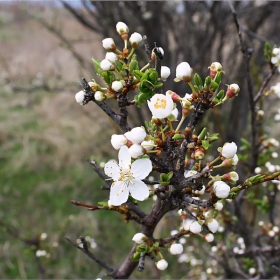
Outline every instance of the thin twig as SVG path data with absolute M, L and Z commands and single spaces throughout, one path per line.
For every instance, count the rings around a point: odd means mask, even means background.
M 65 239 L 75 247 L 81 251 L 94 261 L 105 269 L 109 272 L 109 275 L 112 275 L 115 271 L 115 269 L 110 266 L 105 262 L 96 256 L 91 252 L 88 249 L 88 247 L 83 245 L 83 247 L 81 247 L 70 240 L 69 238 L 65 237 Z
M 99 167 L 97 163 L 93 160 L 91 160 L 87 159 L 87 160 L 91 166 L 92 166 L 95 171 L 99 176 L 101 178 L 102 178 L 109 188 L 109 190 L 111 185 L 108 181 L 108 177 L 105 174 Z

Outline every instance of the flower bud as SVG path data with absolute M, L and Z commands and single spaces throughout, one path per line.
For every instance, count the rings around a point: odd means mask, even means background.
M 170 75 L 171 72 L 169 67 L 165 66 L 161 66 L 161 77 L 163 80 L 167 79 Z
M 130 155 L 131 155 L 132 158 L 137 158 L 143 155 L 144 153 L 142 146 L 138 144 L 132 144 L 134 145 L 130 146 L 128 150 Z
M 168 264 L 166 260 L 164 259 L 162 259 L 156 263 L 157 268 L 160 270 L 165 270 L 168 266 Z
M 129 30 L 128 26 L 123 22 L 118 22 L 116 25 L 116 29 L 120 36 L 121 34 L 122 38 L 122 39 L 126 40 L 127 38 L 127 36 L 124 36 L 128 34 Z
M 113 90 L 117 92 L 121 92 L 123 88 L 123 84 L 119 81 L 115 81 L 111 84 L 113 85 L 111 86 Z
M 83 91 L 78 91 L 80 92 L 76 93 L 75 98 L 77 103 L 81 104 L 79 105 L 84 105 L 85 92 Z
M 206 242 L 210 243 L 210 242 L 214 241 L 214 235 L 210 233 L 209 233 L 205 235 L 204 238 L 206 241 Z
M 222 71 L 222 65 L 218 62 L 213 62 L 209 68 L 210 70 L 210 75 L 211 79 L 214 79 L 216 75 L 216 74 L 218 71 Z
M 177 108 L 176 108 L 172 110 L 171 114 L 167 117 L 169 121 L 177 121 L 177 118 L 179 113 Z
M 127 141 L 127 139 L 124 135 L 120 135 L 114 134 L 111 137 L 111 143 L 114 148 L 114 149 L 119 150 L 122 146 L 126 145 Z
M 214 204 L 214 207 L 217 211 L 221 211 L 223 208 L 223 203 L 219 201 L 218 201 Z
M 114 51 L 116 50 L 116 46 L 114 40 L 111 38 L 107 38 L 102 40 L 102 44 L 105 49 L 109 51 Z
M 202 227 L 201 226 L 197 221 L 193 221 L 190 225 L 189 229 L 192 233 L 196 234 L 201 232 L 202 231 Z
M 132 47 L 132 48 L 136 48 L 142 41 L 142 37 L 141 34 L 140 34 L 136 32 L 132 33 L 129 39 L 130 43 Z
M 107 59 L 103 59 L 100 64 L 101 69 L 105 71 L 107 71 L 114 70 L 115 68 L 113 64 L 108 60 Z
M 202 150 L 198 149 L 196 149 L 194 154 L 194 158 L 197 160 L 200 160 L 204 158 L 204 152 Z
M 228 143 L 229 142 L 225 143 L 221 151 L 222 156 L 226 158 L 233 158 L 235 155 L 237 151 L 237 146 L 234 142 Z
M 144 234 L 140 233 L 136 233 L 132 239 L 134 242 L 138 244 L 142 244 L 142 243 L 146 241 L 144 240 L 146 237 Z
M 188 63 L 186 62 L 181 62 L 176 68 L 176 75 L 177 79 L 182 80 L 185 82 L 190 82 L 192 78 L 192 69 Z
M 129 131 L 124 134 L 126 138 L 132 142 L 134 144 L 139 144 L 145 139 L 146 135 L 147 135 L 145 130 L 144 127 L 136 127 Z
M 106 98 L 105 94 L 104 93 L 100 91 L 96 91 L 94 95 L 95 100 L 101 102 L 105 100 Z
M 118 59 L 117 55 L 115 53 L 111 52 L 107 52 L 105 56 L 105 59 L 109 60 L 111 63 L 115 63 Z
M 233 84 L 229 85 L 227 90 L 226 93 L 226 94 L 223 100 L 224 101 L 235 96 L 237 96 L 240 90 L 239 86 L 236 84 Z
M 183 248 L 182 244 L 175 243 L 171 245 L 169 251 L 170 249 L 170 253 L 174 255 L 179 255 L 183 252 Z
M 219 226 L 219 223 L 214 219 L 210 219 L 212 220 L 207 221 L 207 225 L 209 230 L 213 233 L 214 233 L 218 230 Z
M 230 187 L 225 183 L 222 181 L 216 181 L 213 186 L 215 195 L 220 198 L 224 198 L 228 197 L 230 191 Z
M 154 142 L 153 140 L 149 140 L 147 141 L 142 141 L 141 145 L 146 151 L 151 150 L 155 147 L 157 146 Z
M 94 92 L 99 91 L 101 89 L 100 85 L 95 82 L 89 82 L 88 84 Z

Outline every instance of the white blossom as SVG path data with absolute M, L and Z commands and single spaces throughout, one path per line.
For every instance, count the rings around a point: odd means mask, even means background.
M 186 62 L 182 62 L 177 66 L 176 71 L 176 75 L 177 79 L 182 80 L 186 82 L 190 82 L 191 80 L 192 73 L 192 69 L 188 63 Z
M 80 92 L 76 93 L 75 98 L 77 103 L 80 103 L 78 104 L 83 105 L 84 100 L 85 96 L 85 92 L 83 91 L 78 91 Z
M 222 71 L 222 65 L 218 62 L 213 62 L 209 68 L 210 68 L 210 70 L 217 72 L 218 71 Z
M 149 151 L 147 150 L 152 150 L 153 148 L 157 146 L 153 140 L 146 140 L 148 141 L 143 141 L 142 140 L 141 145 L 145 150 Z
M 277 68 L 278 66 L 278 70 L 280 73 L 280 48 L 274 48 L 272 51 L 271 63 L 275 65 Z
M 168 264 L 166 260 L 164 259 L 159 260 L 156 264 L 157 268 L 160 270 L 165 270 L 168 266 Z
M 111 86 L 114 91 L 119 92 L 123 89 L 123 84 L 119 81 L 115 81 L 111 84 L 113 85 Z
M 228 197 L 230 190 L 230 188 L 225 182 L 221 181 L 216 181 L 213 186 L 215 195 L 220 198 L 224 198 Z
M 116 47 L 114 40 L 111 38 L 106 38 L 102 40 L 102 44 L 105 49 L 109 51 L 113 51 L 117 48 Z
M 146 241 L 142 240 L 147 237 L 142 233 L 136 233 L 132 239 L 135 243 L 140 244 L 141 244 Z
M 114 134 L 111 136 L 111 143 L 114 148 L 114 149 L 118 150 L 123 146 L 127 144 L 127 139 L 124 135 L 120 135 Z
M 170 75 L 171 72 L 169 67 L 165 66 L 161 66 L 161 78 L 163 79 L 167 79 Z
M 217 211 L 221 211 L 223 208 L 223 203 L 219 201 L 218 201 L 214 204 L 214 207 Z
M 131 46 L 134 48 L 142 42 L 142 38 L 141 34 L 140 34 L 136 32 L 132 33 L 129 39 Z
M 107 52 L 105 56 L 105 59 L 109 60 L 111 63 L 115 63 L 118 59 L 117 55 L 115 53 L 111 52 Z
M 131 157 L 133 158 L 137 158 L 143 155 L 144 153 L 144 151 L 141 145 L 139 144 L 133 144 L 133 145 L 129 147 L 128 151 Z
M 129 29 L 127 25 L 123 22 L 118 22 L 116 25 L 116 29 L 117 31 L 120 35 L 127 34 L 129 31 Z
M 150 101 L 146 101 L 148 102 L 148 106 L 154 117 L 160 119 L 165 118 L 169 116 L 173 110 L 173 101 L 170 95 L 170 94 L 167 93 L 166 95 L 160 94 L 156 94 L 152 97 Z
M 101 102 L 105 100 L 106 98 L 105 94 L 104 93 L 100 91 L 96 91 L 94 95 L 95 100 Z
M 202 227 L 201 226 L 197 221 L 193 221 L 190 225 L 189 229 L 191 232 L 197 234 L 195 233 L 200 233 L 202 231 Z
M 205 240 L 209 243 L 213 241 L 214 241 L 214 235 L 210 233 L 209 233 L 204 236 Z
M 146 135 L 147 135 L 145 130 L 144 127 L 140 126 L 142 127 L 136 127 L 129 131 L 124 134 L 128 140 L 135 144 L 139 144 L 145 139 Z
M 171 245 L 169 251 L 170 249 L 170 253 L 174 255 L 179 255 L 183 252 L 183 248 L 182 244 L 176 243 L 175 243 Z
M 229 173 L 230 175 L 230 180 L 234 182 L 235 182 L 240 179 L 239 178 L 238 172 L 237 174 L 235 171 L 234 171 L 233 171 Z
M 278 82 L 278 83 L 270 88 L 271 91 L 275 94 L 276 94 L 277 97 L 280 98 L 280 82 Z
M 207 225 L 209 230 L 213 233 L 214 233 L 218 230 L 219 224 L 215 219 L 210 219 L 212 220 L 207 221 Z
M 235 155 L 237 151 L 237 145 L 233 142 L 229 143 L 225 143 L 223 147 L 222 146 L 222 150 L 221 153 L 223 157 L 228 158 L 233 158 Z
M 114 66 L 113 65 L 109 60 L 105 59 L 103 59 L 100 64 L 100 66 L 102 70 L 107 71 L 114 70 Z
M 131 163 L 131 157 L 128 151 L 128 147 L 122 146 L 119 151 L 118 157 L 119 159 L 119 165 L 114 161 L 110 161 L 105 164 L 104 172 L 107 176 L 111 177 L 114 181 L 111 186 L 110 193 L 110 201 L 112 205 L 118 206 L 127 201 L 129 194 L 130 193 L 133 198 L 137 200 L 142 201 L 148 198 L 149 194 L 149 190 L 145 183 L 141 181 L 146 178 L 152 170 L 152 164 L 150 159 L 146 158 L 138 159 Z
M 190 177 L 196 174 L 198 172 L 194 170 L 185 170 L 184 175 L 185 179 L 186 178 Z

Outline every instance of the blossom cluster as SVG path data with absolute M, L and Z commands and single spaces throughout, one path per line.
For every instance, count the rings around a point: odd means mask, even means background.
M 212 109 L 237 96 L 240 91 L 238 84 L 234 83 L 229 84 L 225 89 L 219 90 L 223 73 L 223 66 L 218 62 L 213 62 L 209 67 L 209 75 L 203 80 L 186 61 L 179 62 L 175 70 L 175 82 L 183 82 L 188 88 L 184 93 L 177 93 L 170 89 L 163 91 L 164 81 L 171 75 L 172 69 L 162 65 L 159 74 L 152 63 L 156 61 L 158 53 L 164 56 L 164 50 L 159 47 L 152 50 L 149 63 L 141 68 L 134 54 L 135 50 L 143 40 L 142 35 L 134 31 L 129 37 L 129 28 L 124 22 L 118 22 L 115 29 L 124 42 L 124 47 L 121 51 L 117 46 L 112 38 L 105 38 L 101 43 L 107 52 L 103 60 L 93 60 L 97 74 L 102 77 L 105 82 L 105 87 L 101 86 L 95 81 L 88 83 L 93 93 L 93 98 L 84 90 L 77 93 L 75 97 L 78 104 L 85 105 L 90 100 L 98 103 L 113 99 L 118 100 L 122 97 L 127 97 L 127 104 L 140 106 L 144 103 L 149 108 L 151 115 L 145 125 L 123 130 L 123 134 L 112 134 L 111 139 L 111 146 L 118 151 L 118 160 L 109 160 L 104 167 L 105 178 L 111 181 L 109 200 L 107 204 L 110 210 L 124 211 L 127 202 L 143 201 L 153 197 L 159 198 L 160 191 L 165 195 L 181 195 L 178 200 L 189 199 L 188 206 L 182 203 L 177 207 L 179 228 L 171 232 L 170 241 L 162 245 L 168 248 L 168 252 L 173 255 L 180 255 L 182 263 L 184 258 L 186 238 L 196 235 L 209 243 L 214 241 L 216 232 L 224 232 L 224 226 L 219 214 L 238 192 L 236 186 L 240 176 L 234 171 L 239 160 L 237 154 L 238 146 L 233 142 L 226 142 L 216 153 L 216 158 L 206 156 L 212 145 L 220 136 L 216 133 L 211 134 L 205 127 L 199 134 L 184 123 L 189 114 L 199 119 L 198 113 L 200 106 L 205 105 L 205 110 Z M 134 260 L 139 260 L 141 252 L 146 252 L 150 256 L 156 256 L 155 264 L 159 270 L 164 270 L 168 267 L 168 263 L 161 253 L 159 243 L 140 232 L 131 239 L 137 244 Z M 272 51 L 271 63 L 280 68 L 280 49 L 276 48 Z M 277 144 L 277 140 L 267 139 L 262 142 L 263 147 L 270 147 Z M 270 173 L 277 170 L 278 166 L 268 163 L 266 167 Z M 155 180 L 146 179 L 152 172 L 160 174 Z M 239 238 L 238 245 L 232 252 L 243 249 L 244 245 Z M 279 83 L 270 90 L 280 96 Z M 227 172 L 220 175 L 215 172 L 218 168 L 227 168 Z M 180 183 L 173 179 L 177 175 L 180 179 Z M 263 116 L 260 109 L 257 116 Z M 199 184 L 197 178 L 203 178 Z M 175 188 L 176 192 L 172 193 Z

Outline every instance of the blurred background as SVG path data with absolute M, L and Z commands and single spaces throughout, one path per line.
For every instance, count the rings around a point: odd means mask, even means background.
M 101 40 L 111 36 L 121 48 L 122 42 L 115 30 L 116 23 L 121 20 L 128 25 L 131 33 L 136 32 L 147 35 L 151 48 L 156 44 L 164 48 L 165 54 L 162 64 L 171 67 L 172 74 L 165 84 L 165 89 L 171 89 L 182 96 L 190 90 L 180 83 L 173 85 L 176 65 L 183 61 L 188 61 L 193 69 L 204 78 L 208 75 L 208 66 L 215 61 L 219 61 L 225 69 L 224 84 L 237 83 L 241 89 L 240 97 L 228 103 L 221 109 L 214 110 L 202 120 L 201 127 L 207 125 L 210 131 L 220 133 L 222 141 L 234 141 L 239 145 L 241 138 L 250 135 L 248 123 L 248 98 L 244 64 L 235 25 L 227 2 L 199 1 L 136 1 L 132 2 L 82 1 L 31 1 L 27 2 L 1 1 L 0 6 L 0 217 L 0 278 L 13 279 L 85 279 L 103 277 L 104 271 L 65 240 L 65 236 L 74 241 L 81 235 L 87 238 L 94 252 L 116 268 L 124 259 L 132 244 L 131 238 L 140 228 L 132 223 L 125 225 L 121 216 L 115 213 L 90 212 L 69 203 L 72 199 L 94 205 L 100 201 L 107 201 L 109 194 L 99 189 L 103 184 L 85 159 L 93 158 L 99 163 L 117 155 L 110 146 L 110 135 L 117 132 L 115 125 L 93 104 L 81 107 L 76 102 L 74 96 L 80 89 L 79 82 L 83 76 L 89 81 L 95 77 L 91 58 L 103 59 L 105 54 Z M 269 70 L 263 55 L 264 41 L 280 46 L 280 3 L 265 1 L 241 1 L 233 2 L 240 20 L 245 43 L 252 49 L 251 71 L 256 92 Z M 217 267 L 217 263 L 211 261 L 208 245 L 198 239 L 193 238 L 186 249 L 187 259 L 181 260 L 172 257 L 167 271 L 159 272 L 151 261 L 146 263 L 146 270 L 142 273 L 136 272 L 130 279 L 167 279 L 182 278 L 195 279 L 208 278 L 202 272 L 211 267 Z M 259 107 L 268 113 L 264 126 L 265 132 L 279 138 L 279 127 L 271 120 L 280 106 L 277 96 L 271 96 Z M 178 227 L 180 223 L 170 213 L 156 231 L 168 235 L 171 229 Z M 132 110 L 131 126 L 142 124 L 151 117 L 144 108 L 140 113 Z M 137 55 L 144 66 L 146 59 L 144 49 L 140 45 Z M 278 81 L 279 75 L 270 82 L 272 86 Z M 194 250 L 195 246 L 200 246 L 200 251 Z

